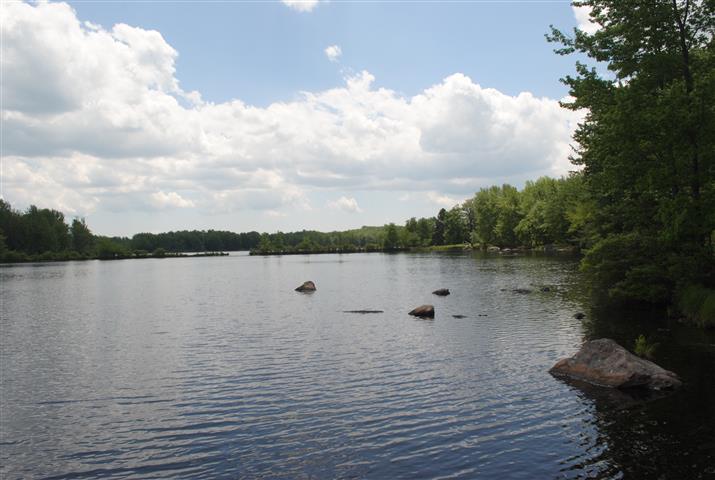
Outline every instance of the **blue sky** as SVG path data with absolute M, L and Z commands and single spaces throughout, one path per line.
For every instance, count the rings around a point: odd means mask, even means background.
M 83 216 L 96 233 L 115 235 L 197 228 L 264 231 L 310 229 L 330 230 L 403 221 L 412 216 L 430 216 L 471 196 L 477 188 L 507 182 L 521 187 L 526 180 L 566 174 L 570 169 L 571 134 L 583 113 L 562 110 L 557 103 L 568 91 L 557 79 L 573 71 L 574 59 L 556 56 L 544 38 L 550 23 L 568 31 L 577 25 L 574 9 L 566 2 L 315 2 L 287 5 L 282 2 L 135 2 L 7 3 L 2 12 L 3 129 L 2 196 L 21 210 L 31 204 L 63 210 L 68 217 Z
M 80 18 L 109 27 L 119 22 L 159 31 L 178 52 L 177 75 L 184 89 L 201 91 L 206 100 L 220 102 L 236 98 L 260 106 L 293 99 L 299 91 L 323 90 L 340 84 L 346 72 L 367 70 L 377 78 L 375 85 L 390 88 L 410 96 L 456 72 L 463 73 L 483 86 L 496 88 L 510 96 L 528 90 L 538 96 L 561 98 L 568 92 L 558 79 L 573 70 L 573 59 L 556 56 L 544 37 L 552 23 L 566 29 L 576 25 L 569 2 L 500 1 L 463 3 L 427 2 L 333 2 L 317 5 L 311 12 L 297 12 L 278 2 L 227 3 L 173 2 L 71 2 Z M 333 44 L 339 45 L 343 53 L 339 64 L 328 62 L 322 50 Z

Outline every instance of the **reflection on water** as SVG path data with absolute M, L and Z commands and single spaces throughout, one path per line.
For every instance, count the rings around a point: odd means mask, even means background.
M 609 336 L 629 347 L 639 333 L 650 331 L 644 315 L 592 310 L 574 293 L 575 261 L 544 257 L 505 257 L 462 254 L 354 254 L 317 256 L 192 258 L 9 266 L 0 268 L 2 373 L 0 429 L 0 477 L 5 478 L 91 478 L 109 476 L 128 478 L 583 478 L 706 478 L 715 474 L 715 420 L 714 339 L 698 331 L 660 321 L 658 363 L 683 375 L 687 387 L 663 398 L 639 397 L 556 380 L 546 372 L 558 358 L 572 354 L 586 337 Z M 435 320 L 414 319 L 405 313 L 423 302 L 436 305 Z M 313 295 L 296 294 L 293 289 L 309 278 L 319 287 Z M 429 294 L 442 286 L 453 293 L 443 298 Z M 384 310 L 382 314 L 356 315 L 347 310 Z M 589 312 L 585 321 L 573 319 L 575 311 Z M 526 288 L 533 293 L 516 295 L 513 290 Z

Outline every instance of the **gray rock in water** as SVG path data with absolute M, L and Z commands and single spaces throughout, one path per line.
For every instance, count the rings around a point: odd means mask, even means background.
M 454 318 L 459 319 L 467 318 L 467 316 L 465 315 L 459 314 L 455 314 L 451 316 Z
M 575 314 L 574 313 L 574 318 L 579 320 L 585 318 L 585 314 L 580 312 L 579 312 Z
M 443 288 L 431 292 L 435 295 L 441 296 L 445 296 L 450 295 L 450 293 L 449 289 Z
M 565 376 L 597 385 L 618 388 L 641 387 L 657 390 L 670 389 L 680 387 L 682 383 L 676 374 L 631 353 L 611 339 L 605 338 L 586 342 L 573 357 L 559 360 L 550 370 L 550 374 Z
M 528 294 L 532 293 L 532 290 L 524 288 L 518 288 L 512 290 L 513 293 L 524 294 Z
M 416 308 L 409 312 L 409 315 L 425 318 L 434 318 L 434 307 L 431 305 L 423 305 Z
M 382 310 L 366 310 L 362 309 L 364 310 L 351 310 L 343 311 L 343 313 L 368 314 L 375 314 L 384 313 L 384 311 Z
M 316 287 L 313 281 L 306 281 L 300 286 L 295 289 L 295 291 L 302 292 L 312 292 L 316 291 Z

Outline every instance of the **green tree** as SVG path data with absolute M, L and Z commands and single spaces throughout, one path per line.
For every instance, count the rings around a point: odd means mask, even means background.
M 441 208 L 439 211 L 435 221 L 435 226 L 432 239 L 432 245 L 444 245 L 445 237 L 444 239 L 445 227 L 445 222 L 447 213 L 445 209 Z
M 480 243 L 483 249 L 496 243 L 496 238 L 495 229 L 498 217 L 499 187 L 493 186 L 492 187 L 480 189 L 475 195 L 471 202 L 470 207 L 473 211 L 474 222 L 475 226 L 472 235 L 472 243 Z
M 84 218 L 80 219 L 75 218 L 72 223 L 70 230 L 71 239 L 72 243 L 72 247 L 76 252 L 84 254 L 89 252 L 93 248 L 94 238 L 90 230 L 87 226 Z
M 399 237 L 396 225 L 393 223 L 391 223 L 386 226 L 385 233 L 385 238 L 383 244 L 383 248 L 386 250 L 394 250 L 399 248 Z
M 461 206 L 455 206 L 446 213 L 444 223 L 444 231 L 445 243 L 449 245 L 454 244 L 460 244 L 465 242 L 467 233 L 467 226 L 464 211 Z
M 638 1 L 590 0 L 573 3 L 591 8 L 591 20 L 600 27 L 592 35 L 576 29 L 571 37 L 553 28 L 549 39 L 561 44 L 560 54 L 578 53 L 607 66 L 615 78 L 602 77 L 594 67 L 576 62 L 577 75 L 564 78 L 574 100 L 564 106 L 575 110 L 584 109 L 588 114 L 574 135 L 579 147 L 572 160 L 583 167 L 584 182 L 592 206 L 585 218 L 592 241 L 583 263 L 585 271 L 613 298 L 654 302 L 671 301 L 672 292 L 680 285 L 695 282 L 712 283 L 715 265 L 711 233 L 715 230 L 715 51 L 715 2 L 704 0 Z
M 96 246 L 97 256 L 101 259 L 112 259 L 123 258 L 129 256 L 129 253 L 125 247 L 109 238 L 104 237 L 97 238 Z
M 420 218 L 417 222 L 417 230 L 421 246 L 427 246 L 432 243 L 432 239 L 435 232 L 435 225 L 436 221 L 434 217 L 429 218 Z

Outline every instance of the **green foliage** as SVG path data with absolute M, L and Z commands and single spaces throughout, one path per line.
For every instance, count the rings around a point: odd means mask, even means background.
M 126 258 L 130 256 L 130 252 L 122 245 L 111 239 L 106 237 L 98 237 L 96 244 L 97 244 L 96 251 L 98 258 L 105 260 Z
M 94 242 L 94 238 L 91 232 L 87 226 L 84 218 L 80 219 L 75 218 L 70 228 L 71 242 L 73 250 L 83 254 L 88 252 L 92 249 Z
M 602 78 L 595 69 L 577 61 L 576 76 L 564 78 L 574 100 L 564 106 L 575 110 L 584 108 L 588 113 L 574 135 L 579 147 L 571 161 L 583 167 L 584 201 L 567 211 L 566 216 L 570 223 L 569 232 L 580 234 L 580 244 L 588 250 L 583 265 L 600 290 L 607 290 L 613 299 L 669 303 L 676 287 L 693 283 L 712 285 L 715 268 L 711 233 L 715 230 L 715 43 L 715 5 L 712 1 L 626 2 L 615 0 L 588 0 L 574 3 L 591 9 L 591 20 L 601 27 L 592 35 L 576 29 L 571 37 L 553 28 L 549 39 L 561 44 L 560 54 L 580 53 L 592 61 L 605 63 L 615 78 Z M 537 207 L 533 221 L 524 231 L 539 230 L 540 214 Z
M 699 285 L 688 285 L 679 292 L 677 302 L 677 306 L 681 313 L 689 320 L 701 327 L 715 328 L 715 290 L 706 288 Z
M 465 211 L 460 206 L 455 206 L 446 213 L 444 217 L 444 243 L 448 245 L 460 244 L 465 242 L 467 239 L 467 228 Z
M 658 346 L 659 344 L 648 341 L 642 333 L 636 340 L 634 346 L 634 353 L 639 356 L 643 358 L 649 359 L 653 359 Z
M 385 250 L 395 250 L 399 248 L 399 238 L 396 226 L 393 222 L 387 225 L 385 232 L 385 236 L 383 246 Z
M 659 249 L 655 239 L 642 237 L 635 233 L 614 235 L 602 239 L 588 251 L 583 259 L 581 268 L 589 276 L 596 291 L 606 293 L 613 299 L 619 301 L 627 301 L 632 300 L 650 303 L 662 303 L 672 289 L 672 282 L 667 276 L 667 272 L 663 263 L 664 258 L 658 255 Z
M 431 245 L 443 245 L 445 242 L 445 225 L 447 214 L 446 210 L 441 207 L 435 220 L 435 225 L 432 238 Z

